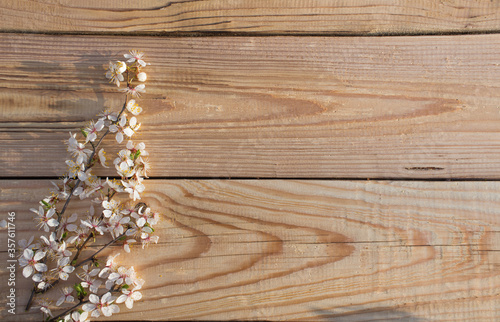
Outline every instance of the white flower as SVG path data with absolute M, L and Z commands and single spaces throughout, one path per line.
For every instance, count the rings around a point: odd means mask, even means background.
M 148 159 L 146 158 L 142 158 L 141 156 L 136 160 L 137 168 L 136 173 L 147 178 L 148 178 L 147 174 L 151 169 L 151 165 Z
M 154 214 L 148 206 L 143 212 L 143 208 L 139 209 L 139 213 L 132 213 L 131 216 L 136 219 L 136 223 L 138 227 L 142 227 L 147 223 L 151 225 L 153 225 L 157 224 L 158 220 L 159 214 L 155 213 Z
M 144 185 L 139 181 L 141 180 L 130 180 L 127 182 L 122 180 L 122 183 L 125 188 L 125 191 L 129 193 L 129 197 L 134 200 L 141 199 L 140 195 L 145 189 Z
M 29 239 L 29 240 L 22 239 L 18 241 L 19 248 L 19 252 L 20 252 L 19 256 L 23 256 L 24 251 L 25 249 L 29 249 L 38 248 L 38 245 L 36 244 L 32 244 L 33 240 L 34 240 L 34 236 L 32 235 Z
M 48 283 L 49 277 L 47 274 L 43 273 L 42 274 L 38 273 L 33 275 L 32 280 L 36 283 L 38 283 L 37 288 L 40 290 L 44 290 L 50 286 L 50 283 Z
M 107 260 L 105 268 L 102 269 L 99 273 L 99 277 L 102 278 L 107 278 L 111 272 L 116 270 L 117 263 L 114 260 L 116 257 L 120 255 L 120 253 L 117 253 L 117 254 L 113 256 L 109 256 Z
M 30 249 L 25 249 L 23 253 L 23 257 L 19 258 L 19 263 L 21 267 L 24 267 L 23 272 L 23 276 L 26 278 L 30 277 L 34 271 L 43 272 L 47 272 L 47 267 L 45 263 L 38 263 L 45 257 L 46 253 L 40 250 L 35 253 Z
M 69 197 L 69 193 L 71 189 L 68 184 L 71 179 L 69 177 L 65 177 L 62 181 L 62 186 L 60 186 L 53 182 L 51 182 L 55 189 L 56 190 L 52 192 L 56 195 L 51 197 L 51 200 L 55 198 L 61 200 L 65 200 Z M 51 202 L 47 200 L 43 200 L 49 203 L 51 203 Z
M 55 209 L 51 208 L 45 213 L 42 206 L 39 206 L 39 210 L 32 208 L 29 210 L 31 211 L 38 215 L 38 218 L 34 218 L 40 222 L 36 225 L 38 226 L 44 230 L 45 232 L 49 232 L 50 228 L 51 227 L 55 227 L 59 224 L 57 220 L 52 218 L 51 218 L 55 213 Z
M 136 50 L 131 50 L 129 54 L 124 54 L 124 57 L 128 59 L 127 61 L 128 63 L 137 62 L 140 66 L 145 67 L 146 65 L 146 64 L 143 60 L 144 53 Z
M 130 138 L 134 133 L 138 131 L 141 125 L 141 123 L 137 123 L 137 119 L 136 117 L 132 117 L 129 122 L 129 126 L 128 127 L 123 129 L 123 133 L 129 137 Z
M 134 99 L 130 99 L 132 100 L 129 100 L 126 106 L 127 110 L 134 115 L 138 115 L 143 111 L 142 107 L 138 106 L 138 105 Z
M 123 192 L 124 190 L 123 183 L 122 185 L 121 181 L 114 179 L 109 180 L 109 178 L 106 178 L 106 184 L 112 189 L 118 192 Z
M 108 281 L 106 282 L 106 286 L 109 290 L 112 287 L 108 287 L 113 284 L 120 285 L 125 284 L 123 283 L 130 285 L 134 282 L 133 278 L 135 277 L 135 271 L 133 267 L 128 268 L 127 270 L 124 266 L 118 268 L 117 272 L 112 272 L 108 277 Z
M 71 318 L 73 322 L 86 322 L 88 318 L 88 312 L 83 312 L 81 313 L 77 311 L 72 312 L 70 319 Z M 68 317 L 68 319 L 67 321 L 70 322 Z M 66 322 L 66 320 L 65 318 L 65 322 Z
M 90 122 L 88 126 L 86 127 L 85 131 L 87 134 L 86 138 L 86 142 L 92 141 L 91 142 L 95 141 L 97 137 L 97 133 L 101 131 L 103 129 L 104 125 L 104 121 L 102 120 L 98 120 L 97 122 L 91 121 Z
M 72 134 L 70 131 L 70 137 L 67 142 L 68 146 L 67 150 L 68 150 L 73 157 L 76 157 L 76 164 L 81 164 L 88 161 L 88 159 L 92 153 L 92 151 L 88 149 L 86 149 L 84 144 L 80 143 L 76 140 L 76 134 Z
M 65 231 L 69 231 L 74 232 L 78 228 L 75 224 L 71 224 L 73 223 L 77 220 L 78 216 L 76 213 L 74 213 L 69 217 L 62 216 L 64 217 L 61 219 L 59 231 L 60 229 L 62 235 Z
M 83 272 L 77 275 L 82 279 L 85 279 L 96 276 L 99 272 L 99 268 L 95 268 L 93 269 L 86 264 L 87 265 L 82 266 L 82 268 Z
M 52 269 L 58 276 L 61 280 L 66 280 L 69 278 L 69 274 L 73 272 L 74 270 L 76 268 L 68 264 L 70 264 L 70 258 L 68 257 L 64 257 L 57 260 L 57 267 L 53 269 Z
M 92 294 L 89 295 L 89 299 L 90 303 L 87 303 L 82 306 L 83 311 L 90 313 L 92 317 L 98 318 L 102 312 L 104 316 L 108 317 L 115 313 L 119 313 L 119 308 L 116 304 L 112 304 L 116 297 L 112 297 L 110 292 L 107 292 L 99 299 L 98 295 Z
M 85 167 L 86 166 L 82 163 L 78 164 L 71 160 L 66 160 L 66 163 L 68 167 L 68 177 L 72 178 L 76 178 L 78 176 L 84 171 Z
M 84 239 L 88 237 L 89 230 L 87 226 L 85 226 L 76 230 L 75 235 L 71 236 L 67 239 L 68 244 L 72 244 L 74 243 L 77 245 L 79 245 Z
M 148 154 L 148 153 L 145 149 L 146 147 L 144 143 L 142 142 L 134 145 L 133 141 L 129 140 L 127 143 L 126 147 L 131 155 L 135 155 L 136 153 L 140 151 L 140 153 L 139 155 L 143 156 L 147 156 Z
M 147 80 L 147 76 L 145 72 L 141 72 L 137 74 L 137 79 L 141 82 L 145 82 Z
M 145 246 L 147 246 L 152 243 L 158 243 L 159 238 L 160 237 L 155 235 L 145 234 L 143 233 L 141 236 L 142 247 L 144 250 Z
M 134 163 L 132 160 L 125 157 L 125 161 L 119 162 L 122 160 L 118 158 L 116 159 L 115 160 L 115 167 L 117 171 L 117 172 L 121 177 L 128 178 L 134 175 L 135 174 Z
M 109 124 L 109 122 L 115 122 L 117 119 L 117 113 L 107 109 L 102 112 L 103 113 L 98 114 L 100 120 L 102 120 L 105 122 L 105 126 L 107 124 Z
M 93 293 L 97 293 L 98 291 L 99 286 L 102 284 L 102 281 L 95 278 L 93 279 L 89 277 L 88 277 L 85 279 L 80 283 L 83 288 L 89 288 L 89 290 Z
M 122 74 L 124 70 L 123 69 L 123 65 L 121 64 L 120 65 L 109 62 L 108 68 L 106 73 L 105 76 L 111 81 L 109 82 L 115 83 L 115 85 L 119 87 L 120 86 L 120 82 L 124 82 L 124 78 Z M 124 64 L 125 63 L 121 62 L 120 63 Z
M 101 149 L 98 153 L 99 160 L 101 165 L 106 168 L 108 168 L 108 166 L 106 166 L 106 158 L 104 149 Z
M 106 229 L 102 222 L 103 221 L 98 218 L 94 218 L 94 213 L 95 211 L 93 205 L 91 205 L 89 213 L 89 217 L 85 221 L 81 219 L 81 224 L 97 232 L 101 235 L 103 235 Z
M 49 307 L 51 304 L 51 303 L 45 300 L 38 300 L 38 304 L 40 305 L 40 309 L 44 314 L 48 316 L 53 317 L 51 310 L 50 311 Z
M 102 203 L 102 207 L 104 208 L 103 212 L 104 216 L 108 218 L 117 215 L 119 212 L 120 214 L 120 208 L 121 204 L 118 201 L 114 200 L 109 201 L 105 200 Z
M 140 94 L 146 92 L 145 88 L 145 84 L 140 84 L 132 88 L 133 87 L 128 87 L 122 90 L 124 92 L 127 94 L 129 94 L 134 97 L 140 97 Z
M 80 196 L 81 199 L 86 198 L 99 191 L 103 189 L 104 188 L 104 184 L 102 182 L 101 178 L 96 176 L 89 176 L 85 181 L 85 188 L 83 192 Z
M 138 291 L 141 287 L 140 286 L 136 286 L 130 291 L 126 289 L 122 289 L 123 294 L 118 297 L 116 301 L 116 303 L 121 303 L 125 302 L 126 307 L 130 309 L 134 308 L 133 307 L 133 302 L 136 301 L 140 300 L 142 298 L 142 294 Z
M 108 230 L 110 232 L 113 239 L 123 234 L 124 232 L 124 226 L 122 226 L 126 224 L 130 221 L 130 217 L 124 217 L 120 214 L 110 218 Z
M 57 300 L 56 305 L 56 306 L 60 306 L 61 305 L 65 302 L 72 303 L 74 302 L 74 298 L 72 295 L 73 289 L 69 287 L 65 287 L 59 290 L 62 294 L 62 296 Z
M 120 143 L 123 141 L 123 130 L 127 122 L 127 119 L 126 114 L 122 114 L 119 119 L 117 124 L 113 124 L 109 127 L 109 131 L 112 133 L 116 133 L 116 140 L 119 144 Z
M 116 64 L 117 68 L 119 73 L 123 73 L 127 70 L 127 66 L 125 62 L 119 61 L 117 61 Z
M 45 245 L 43 246 L 43 250 L 47 252 L 50 257 L 56 257 L 58 258 L 71 256 L 71 251 L 67 250 L 65 241 L 59 242 L 58 241 L 56 237 L 55 232 L 52 232 L 49 237 L 49 239 L 48 239 L 44 236 L 40 236 L 40 238 L 43 242 Z
M 130 253 L 130 244 L 134 243 L 137 241 L 134 239 L 129 239 L 125 241 L 123 245 L 125 252 Z

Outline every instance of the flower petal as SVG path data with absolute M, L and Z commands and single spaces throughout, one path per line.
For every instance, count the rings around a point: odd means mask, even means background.
M 89 297 L 90 302 L 94 304 L 98 304 L 99 302 L 99 297 L 95 294 L 90 294 Z
M 24 266 L 23 272 L 23 276 L 26 278 L 30 277 L 33 272 L 33 267 L 31 266 L 26 266 L 25 268 Z
M 34 266 L 36 270 L 40 272 L 44 272 L 47 271 L 47 265 L 43 263 L 36 263 Z

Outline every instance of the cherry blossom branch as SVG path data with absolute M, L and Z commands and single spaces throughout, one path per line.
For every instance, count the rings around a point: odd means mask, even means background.
M 145 143 L 134 143 L 130 138 L 140 127 L 136 117 L 143 109 L 132 98 L 139 97 L 144 91 L 145 85 L 134 82 L 146 82 L 147 76 L 141 69 L 147 65 L 142 59 L 143 53 L 132 49 L 129 54 L 124 55 L 127 61 L 110 62 L 105 76 L 118 87 L 126 75 L 125 101 L 119 113 L 105 109 L 97 121 L 91 121 L 89 125 L 81 129 L 85 142 L 81 142 L 77 135 L 70 132 L 68 143 L 68 152 L 75 158 L 65 161 L 69 168 L 64 178 L 62 187 L 56 184 L 57 191 L 40 202 L 39 210 L 29 209 L 38 215 L 39 226 L 50 235 L 41 236 L 39 244 L 32 244 L 32 239 L 19 241 L 22 252 L 19 262 L 25 278 L 31 278 L 35 282 L 25 310 L 29 309 L 37 293 L 45 293 L 62 281 L 66 281 L 79 266 L 83 273 L 77 275 L 82 281 L 71 287 L 65 287 L 61 289 L 63 295 L 57 300 L 56 307 L 65 302 L 74 302 L 73 292 L 77 292 L 79 303 L 54 317 L 50 309 L 52 305 L 48 300 L 39 299 L 40 309 L 50 321 L 74 319 L 86 319 L 92 311 L 108 316 L 119 311 L 118 305 L 112 304 L 116 300 L 117 304 L 125 302 L 130 309 L 134 300 L 139 300 L 142 296 L 139 290 L 145 282 L 137 276 L 133 268 L 117 267 L 114 259 L 118 254 L 108 257 L 105 268 L 99 269 L 97 258 L 105 249 L 119 241 L 123 241 L 133 230 L 143 246 L 152 243 L 157 243 L 159 237 L 154 235 L 153 225 L 157 223 L 159 215 L 145 205 L 140 207 L 126 204 L 112 199 L 116 193 L 128 193 L 131 200 L 140 199 L 145 187 L 142 183 L 150 169 Z M 109 133 L 116 133 L 116 140 L 119 144 L 127 137 L 126 148 L 121 149 L 113 163 L 121 179 L 101 182 L 102 178 L 91 173 L 91 168 L 100 163 L 103 167 L 107 167 L 105 151 L 100 146 Z M 74 195 L 84 199 L 93 197 L 104 209 L 100 216 L 96 216 L 93 205 L 87 218 L 80 220 L 79 228 L 73 223 L 79 218 L 77 213 L 70 216 L 64 216 Z M 91 256 L 77 263 L 84 250 L 98 234 L 110 233 L 111 239 Z M 98 293 L 102 280 L 97 279 L 105 279 L 108 292 L 99 300 Z M 137 241 L 132 239 L 124 242 L 124 251 L 131 252 L 128 243 Z M 123 293 L 117 298 L 110 296 L 115 292 Z M 83 312 L 74 310 L 83 305 Z M 133 116 L 124 114 L 126 108 Z M 60 212 L 58 204 L 64 200 Z M 48 266 L 49 261 L 57 264 Z M 69 247 L 75 242 L 77 247 Z M 83 265 L 91 261 L 92 265 Z M 107 193 L 103 190 L 108 186 Z

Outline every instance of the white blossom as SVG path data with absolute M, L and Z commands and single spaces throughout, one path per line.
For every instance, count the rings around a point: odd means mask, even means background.
M 67 319 L 66 316 L 64 322 L 87 322 L 88 316 L 88 312 L 83 312 L 81 313 L 77 311 L 74 311 L 70 314 L 72 315 L 67 315 Z
M 53 317 L 53 315 L 49 307 L 51 304 L 49 301 L 41 299 L 42 300 L 38 300 L 38 304 L 40 305 L 40 309 L 44 314 L 48 316 Z
M 116 238 L 124 233 L 125 230 L 124 225 L 125 225 L 130 222 L 130 217 L 124 217 L 120 214 L 111 218 L 110 217 L 108 230 L 111 234 L 112 238 Z
M 49 232 L 50 228 L 51 227 L 55 227 L 59 224 L 57 220 L 51 217 L 55 214 L 55 208 L 50 208 L 45 214 L 43 207 L 41 206 L 40 205 L 38 210 L 31 208 L 30 211 L 34 212 L 38 217 L 34 219 L 40 222 L 36 225 L 38 226 L 44 230 L 45 232 Z
M 106 166 L 106 157 L 104 149 L 100 149 L 100 151 L 98 153 L 99 161 L 102 166 L 106 168 L 108 168 L 108 166 Z
M 145 72 L 141 72 L 137 74 L 137 79 L 141 82 L 145 82 L 147 79 L 147 74 Z
M 144 53 L 136 50 L 132 50 L 128 53 L 130 54 L 124 54 L 124 57 L 129 60 L 127 60 L 128 63 L 137 62 L 140 66 L 145 67 L 146 65 L 146 64 L 143 59 L 144 55 Z
M 131 113 L 136 116 L 140 114 L 143 110 L 142 107 L 139 106 L 134 99 L 130 99 L 132 100 L 129 100 L 126 106 L 127 110 Z
M 141 123 L 137 123 L 137 119 L 136 117 L 132 117 L 129 121 L 129 126 L 123 129 L 123 133 L 130 138 L 131 137 L 138 131 L 141 125 Z
M 140 84 L 134 87 L 127 87 L 124 89 L 122 91 L 129 95 L 130 95 L 133 97 L 140 97 L 140 94 L 146 92 L 144 84 Z
M 144 185 L 139 181 L 141 180 L 130 180 L 127 182 L 122 180 L 122 183 L 125 188 L 125 191 L 129 193 L 130 194 L 130 198 L 134 200 L 141 199 L 140 195 L 145 189 Z
M 75 213 L 72 214 L 72 215 L 68 217 L 64 216 L 61 219 L 59 230 L 61 231 L 61 235 L 62 234 L 66 231 L 75 232 L 78 227 L 74 224 L 73 223 L 77 221 L 78 215 Z
M 76 138 L 76 134 L 72 134 L 70 131 L 70 137 L 67 142 L 68 146 L 67 150 L 69 151 L 72 156 L 76 158 L 76 164 L 81 164 L 88 161 L 88 159 L 92 153 L 92 151 L 88 149 L 86 149 L 84 144 L 78 142 Z
M 128 309 L 132 309 L 134 301 L 138 301 L 142 298 L 142 294 L 138 291 L 141 287 L 142 286 L 137 286 L 132 289 L 133 290 L 122 289 L 123 294 L 119 296 L 116 300 L 116 303 L 121 303 L 125 302 L 125 304 Z
M 110 62 L 109 63 L 108 68 L 106 74 L 105 73 L 106 78 L 107 78 L 118 87 L 120 86 L 120 82 L 124 82 L 124 78 L 122 74 L 125 70 L 123 69 L 123 65 L 125 65 L 123 62 L 117 62 L 117 64 Z M 125 67 L 126 70 L 126 65 Z
M 99 287 L 102 283 L 102 281 L 96 278 L 87 277 L 80 283 L 83 288 L 89 288 L 90 292 L 94 293 L 94 294 L 98 292 Z
M 109 128 L 110 132 L 112 133 L 116 133 L 116 135 L 115 137 L 117 142 L 120 143 L 123 141 L 123 131 L 127 123 L 127 119 L 126 114 L 122 114 L 120 117 L 120 118 L 117 123 L 118 124 L 112 124 Z
M 107 260 L 106 265 L 99 273 L 99 277 L 108 279 L 107 278 L 111 272 L 116 270 L 117 263 L 115 262 L 115 258 L 121 254 L 119 253 L 118 253 L 113 256 L 109 256 Z
M 64 257 L 57 260 L 57 267 L 53 269 L 52 269 L 58 276 L 61 280 L 66 280 L 69 278 L 69 274 L 73 272 L 75 268 L 75 267 L 71 266 L 70 263 L 70 258 L 68 257 Z
M 93 317 L 98 318 L 102 314 L 107 317 L 111 316 L 114 313 L 119 313 L 119 308 L 116 304 L 112 304 L 116 298 L 112 296 L 110 292 L 107 292 L 99 299 L 98 295 L 92 294 L 89 295 L 89 299 L 90 303 L 87 303 L 82 306 L 83 311 L 88 312 Z
M 33 234 L 28 240 L 24 239 L 22 239 L 18 241 L 19 249 L 19 256 L 23 256 L 25 248 L 26 249 L 31 249 L 38 248 L 38 244 L 32 244 L 34 239 L 34 238 Z
M 95 141 L 97 137 L 97 133 L 101 131 L 103 129 L 104 125 L 104 121 L 102 120 L 98 120 L 97 122 L 91 121 L 85 130 L 87 134 L 86 138 L 86 142 L 91 142 Z
M 47 271 L 47 265 L 39 262 L 45 257 L 46 253 L 40 250 L 35 253 L 32 249 L 25 249 L 23 253 L 23 257 L 19 258 L 19 263 L 21 267 L 24 267 L 23 272 L 23 276 L 26 278 L 30 277 L 34 271 L 43 272 Z
M 65 287 L 61 289 L 60 290 L 60 291 L 62 295 L 57 301 L 56 304 L 56 306 L 60 306 L 61 305 L 65 302 L 72 303 L 74 302 L 74 298 L 72 295 L 73 289 L 69 287 Z

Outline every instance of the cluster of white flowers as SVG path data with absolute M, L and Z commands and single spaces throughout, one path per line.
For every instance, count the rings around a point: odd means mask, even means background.
M 145 189 L 143 182 L 151 168 L 144 142 L 136 143 L 130 140 L 140 127 L 137 117 L 143 110 L 134 99 L 146 90 L 143 83 L 133 86 L 137 82 L 143 82 L 148 78 L 142 68 L 149 65 L 143 61 L 144 54 L 136 50 L 124 55 L 127 60 L 110 63 L 105 76 L 119 87 L 122 82 L 126 82 L 126 100 L 120 112 L 106 110 L 98 116 L 97 121 L 92 121 L 78 133 L 71 133 L 67 143 L 67 149 L 73 159 L 65 161 L 69 169 L 59 184 L 53 183 L 55 190 L 40 202 L 38 209 L 32 208 L 38 227 L 49 235 L 42 235 L 37 243 L 33 243 L 34 238 L 18 241 L 21 253 L 19 260 L 24 276 L 36 282 L 33 294 L 46 292 L 57 284 L 68 280 L 71 274 L 76 272 L 81 281 L 72 287 L 60 288 L 61 297 L 56 302 L 56 307 L 71 303 L 77 303 L 59 315 L 53 318 L 51 302 L 45 299 L 39 301 L 39 309 L 53 321 L 86 321 L 91 317 L 109 316 L 120 311 L 117 304 L 123 303 L 131 309 L 134 301 L 142 299 L 140 291 L 145 281 L 137 276 L 133 267 L 126 268 L 115 263 L 116 255 L 109 257 L 104 268 L 99 268 L 98 254 L 111 244 L 121 244 L 127 253 L 135 243 L 144 246 L 158 242 L 153 226 L 157 224 L 160 215 L 143 203 L 135 204 Z M 108 168 L 106 152 L 100 146 L 102 140 L 109 133 L 113 133 L 119 145 L 127 138 L 125 146 L 113 161 L 119 179 L 101 178 L 92 173 L 93 166 L 99 165 Z M 72 196 L 78 196 L 81 200 L 90 198 L 91 204 L 87 214 L 64 215 Z M 83 260 L 79 258 L 86 247 L 97 238 L 107 238 L 108 242 L 91 256 Z M 130 201 L 119 201 L 113 198 L 118 193 L 127 193 Z

